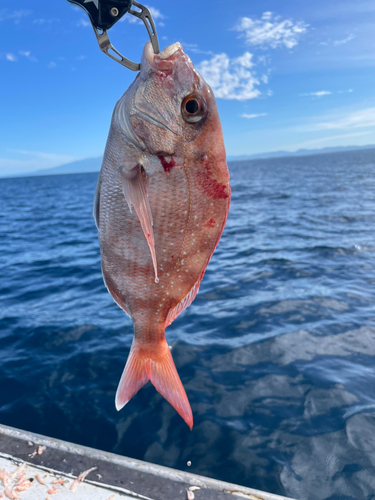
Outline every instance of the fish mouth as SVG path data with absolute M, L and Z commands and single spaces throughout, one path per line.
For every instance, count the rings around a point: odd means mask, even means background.
M 182 46 L 178 41 L 168 46 L 159 53 L 155 54 L 151 43 L 147 42 L 144 48 L 141 63 L 141 78 L 147 78 L 149 72 L 171 72 L 174 63 L 184 55 Z
M 171 75 L 175 66 L 179 64 L 182 59 L 188 57 L 184 54 L 181 43 L 176 42 L 168 46 L 159 53 L 155 54 L 151 43 L 147 42 L 144 48 L 141 63 L 140 79 L 144 81 L 147 87 L 151 75 Z M 136 99 L 135 106 L 138 114 L 145 120 L 150 123 L 178 135 L 180 129 L 177 123 L 175 123 L 175 115 L 171 113 L 164 115 L 155 107 L 154 103 L 149 103 L 146 97 L 140 104 Z
M 183 49 L 180 43 L 178 42 L 176 42 L 163 49 L 163 51 L 156 55 L 161 59 L 166 59 L 172 56 L 177 50 L 181 50 L 182 53 L 183 51 Z

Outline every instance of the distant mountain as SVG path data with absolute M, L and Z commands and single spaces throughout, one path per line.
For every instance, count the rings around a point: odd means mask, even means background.
M 307 156 L 311 155 L 332 153 L 349 151 L 362 150 L 375 149 L 375 145 L 367 145 L 365 146 L 357 146 L 335 147 L 330 147 L 318 149 L 301 149 L 294 152 L 288 151 L 279 151 L 252 155 L 232 156 L 227 156 L 227 161 L 240 161 L 257 159 L 278 158 L 282 157 L 301 156 Z
M 227 161 L 233 162 L 233 161 L 256 160 L 260 159 L 275 158 L 297 156 L 307 156 L 311 155 L 332 153 L 350 151 L 371 149 L 375 149 L 375 145 L 368 145 L 366 146 L 358 146 L 336 147 L 317 149 L 301 149 L 295 152 L 285 151 L 279 151 L 252 155 L 232 156 L 228 156 Z M 102 162 L 102 157 L 96 157 L 76 161 L 56 167 L 17 175 L 17 177 L 22 176 L 37 176 L 78 173 L 97 172 L 100 170 Z
M 102 157 L 96 157 L 94 158 L 90 158 L 79 160 L 53 168 L 41 170 L 36 171 L 22 174 L 18 174 L 18 176 L 39 176 L 48 175 L 78 173 L 82 173 L 95 172 L 100 170 L 102 162 Z

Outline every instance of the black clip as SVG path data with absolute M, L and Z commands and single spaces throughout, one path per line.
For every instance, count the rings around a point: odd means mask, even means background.
M 153 48 L 155 54 L 159 53 L 159 45 L 155 26 L 149 9 L 134 0 L 68 0 L 69 2 L 77 5 L 83 8 L 88 14 L 101 50 L 107 55 L 117 62 L 134 71 L 140 71 L 140 64 L 135 63 L 125 57 L 112 46 L 108 37 L 107 30 L 109 29 L 127 13 L 128 13 L 142 20 L 145 25 L 149 35 Z M 139 10 L 134 10 L 134 7 Z

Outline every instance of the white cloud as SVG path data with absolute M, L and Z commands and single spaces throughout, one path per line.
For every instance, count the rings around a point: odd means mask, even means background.
M 308 25 L 302 21 L 293 22 L 292 20 L 286 19 L 282 20 L 281 16 L 277 16 L 270 12 L 265 12 L 262 16 L 260 20 L 256 20 L 246 17 L 241 18 L 234 30 L 241 32 L 240 37 L 244 37 L 248 45 L 259 46 L 262 48 L 276 48 L 280 46 L 284 46 L 290 49 L 297 45 L 301 35 L 307 31 Z
M 338 46 L 343 45 L 356 38 L 356 36 L 352 34 L 351 34 L 346 37 L 346 38 L 339 40 L 337 40 L 333 41 L 333 45 L 336 46 Z
M 138 18 L 129 14 L 129 15 L 126 14 L 121 18 L 119 22 L 122 22 L 127 21 L 132 24 L 134 23 L 143 24 L 143 22 Z
M 31 51 L 18 51 L 18 56 L 13 53 L 0 54 L 0 58 L 5 58 L 7 61 L 14 62 L 18 61 L 20 55 L 21 56 L 27 58 L 28 60 L 33 62 L 37 62 L 37 60 L 31 53 Z
M 215 55 L 209 60 L 202 61 L 197 67 L 198 70 L 212 88 L 217 98 L 242 101 L 255 98 L 260 95 L 260 91 L 254 87 L 260 84 L 260 83 L 251 70 L 255 64 L 252 61 L 253 55 L 246 51 L 243 55 L 237 58 L 231 59 L 224 53 Z
M 10 19 L 14 20 L 15 24 L 19 24 L 22 18 L 26 17 L 32 12 L 29 10 L 22 9 L 10 12 L 8 9 L 3 9 L 1 10 L 0 11 L 0 21 L 10 20 Z
M 344 117 L 336 119 L 337 120 L 318 123 L 314 128 L 314 130 L 322 130 L 345 129 L 362 128 L 371 127 L 375 127 L 375 109 L 374 107 L 351 113 Z
M 296 145 L 290 147 L 292 151 L 311 146 L 320 147 L 327 147 L 327 143 L 332 141 L 335 143 L 331 146 L 338 146 L 337 141 L 342 141 L 340 140 L 356 137 L 361 137 L 370 134 L 370 132 L 356 132 L 354 133 L 342 134 L 315 139 L 303 142 Z M 348 145 L 345 140 L 343 145 Z
M 37 18 L 39 19 L 34 19 L 33 22 L 35 24 L 43 25 L 46 24 L 51 24 L 56 22 L 60 22 L 60 19 L 56 18 L 45 19 L 43 18 Z
M 90 26 L 90 22 L 85 19 L 82 18 L 80 19 L 76 22 L 76 26 L 79 27 L 86 27 Z
M 180 42 L 183 48 L 185 52 L 188 52 L 200 54 L 211 55 L 213 56 L 215 54 L 211 51 L 207 51 L 199 49 L 198 45 L 196 44 L 189 43 L 185 42 Z M 185 51 L 185 48 L 186 49 L 188 50 Z M 162 37 L 165 38 L 167 37 Z
M 252 119 L 260 117 L 267 116 L 267 113 L 251 114 L 247 114 L 245 113 L 241 115 L 244 118 L 248 119 Z
M 6 60 L 11 61 L 9 62 L 13 62 L 17 61 L 17 60 L 16 56 L 12 53 L 7 53 L 5 56 Z
M 302 93 L 298 95 L 301 96 L 305 96 L 322 97 L 327 95 L 331 95 L 334 93 L 330 91 L 318 91 L 316 92 Z M 352 93 L 353 91 L 353 89 L 349 89 L 347 90 L 341 90 L 337 91 L 337 94 Z
M 47 67 L 50 69 L 53 69 L 57 66 L 55 62 L 51 61 L 48 65 Z
M 348 36 L 342 39 L 335 40 L 329 39 L 327 41 L 321 42 L 320 41 L 319 45 L 326 46 L 332 45 L 336 47 L 336 46 L 340 46 L 345 44 L 354 39 L 358 37 L 357 36 L 352 34 L 349 34 Z
M 31 55 L 31 51 L 19 51 L 19 54 L 24 57 L 25 57 L 31 61 L 32 62 L 37 62 L 37 59 L 33 56 Z
M 318 92 L 303 93 L 298 95 L 303 96 L 310 96 L 321 97 L 326 95 L 330 95 L 333 93 L 330 91 L 316 91 Z
M 267 55 L 260 55 L 262 56 L 258 56 L 258 62 L 266 66 L 270 64 L 271 62 L 271 60 L 269 56 Z
M 164 23 L 161 21 L 166 18 L 165 17 L 159 10 L 155 8 L 150 6 L 146 6 L 149 10 L 154 21 L 158 19 L 158 26 L 164 27 Z M 129 15 L 124 15 L 120 20 L 120 22 L 127 21 L 131 23 L 143 24 L 143 21 L 136 17 L 137 16 Z
M 154 20 L 160 19 L 164 19 L 165 17 L 159 10 L 153 7 L 149 6 L 146 8 L 148 8 Z
M 17 158 L 0 158 L 0 176 L 13 175 L 23 173 L 29 173 L 36 170 L 40 170 L 59 166 L 79 159 L 80 158 L 68 155 L 62 155 L 28 151 L 11 151 L 13 157 L 17 155 Z

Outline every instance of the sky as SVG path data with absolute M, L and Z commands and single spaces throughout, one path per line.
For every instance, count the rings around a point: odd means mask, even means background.
M 211 86 L 216 96 L 228 156 L 246 155 L 283 150 L 290 151 L 339 146 L 375 144 L 375 2 L 371 0 L 291 0 L 237 1 L 211 0 L 200 2 L 165 0 L 150 0 L 146 5 L 151 9 L 157 29 L 161 49 L 178 40 L 198 70 Z M 102 156 L 104 150 L 112 112 L 116 102 L 137 75 L 113 61 L 100 51 L 85 11 L 63 0 L 46 1 L 14 0 L 0 0 L 0 107 L 2 118 L 0 125 L 0 176 L 49 168 L 80 159 Z M 144 44 L 149 39 L 146 30 L 133 16 L 127 14 L 108 32 L 113 45 L 127 57 L 139 62 Z

